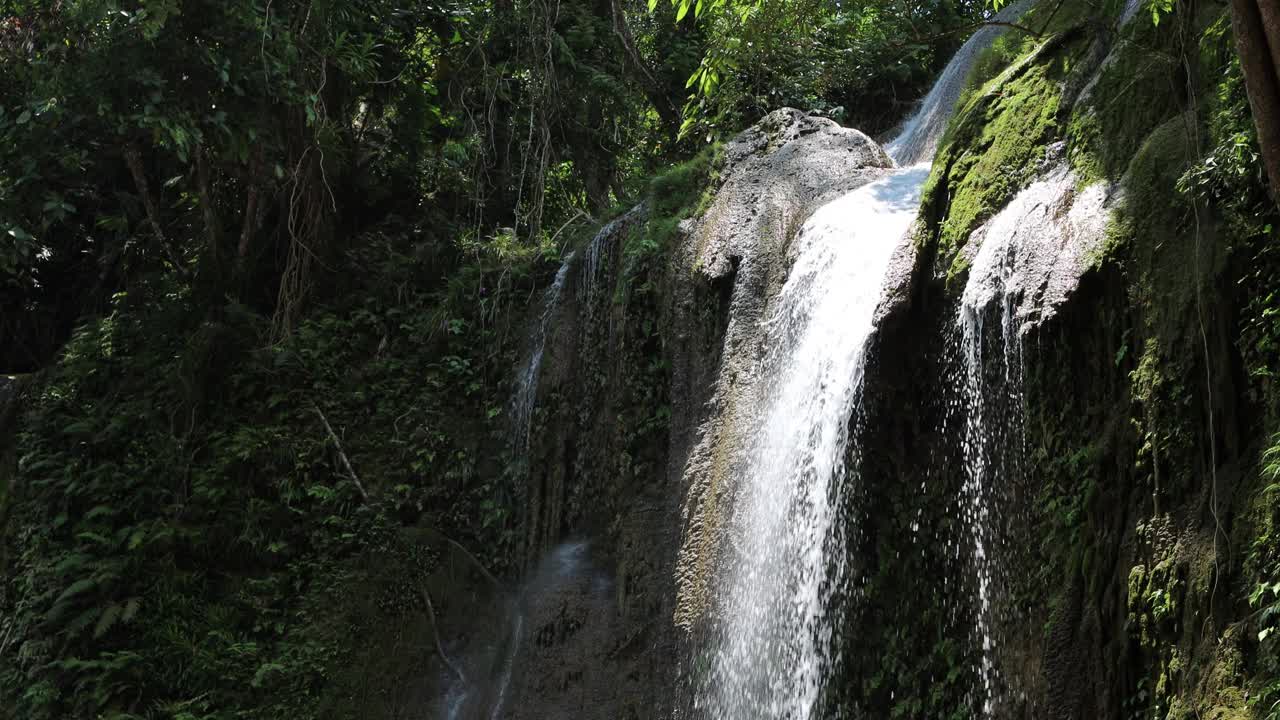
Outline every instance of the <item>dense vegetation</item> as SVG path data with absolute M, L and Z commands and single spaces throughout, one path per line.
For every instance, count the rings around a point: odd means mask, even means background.
M 659 187 L 698 196 L 679 173 L 649 179 L 777 106 L 794 105 L 882 133 L 903 117 L 983 7 L 972 2 L 788 1 L 650 4 L 642 1 L 281 0 L 5 0 L 0 8 L 0 372 L 15 374 L 17 394 L 0 453 L 0 718 L 189 718 L 346 716 L 370 702 L 358 640 L 422 604 L 418 586 L 404 579 L 438 561 L 438 547 L 403 529 L 419 528 L 451 540 L 496 574 L 521 567 L 520 486 L 504 438 L 511 370 L 523 345 L 525 311 L 561 256 L 620 207 Z
M 909 112 L 954 49 L 990 10 L 971 0 L 351 0 L 0 0 L 0 719 L 357 717 L 405 707 L 384 691 L 431 651 L 393 634 L 401 624 L 426 639 L 427 576 L 450 547 L 485 574 L 512 578 L 530 564 L 522 461 L 511 453 L 508 399 L 531 308 L 563 258 L 629 205 L 647 199 L 654 218 L 625 248 L 636 305 L 657 317 L 660 256 L 715 174 L 717 143 L 779 106 L 793 106 L 884 137 Z M 1101 75 L 1096 111 L 1059 106 L 1061 87 L 1090 41 L 1092 7 L 1052 2 L 980 63 L 923 207 L 938 226 L 943 274 L 964 272 L 959 246 L 1028 177 L 1051 138 L 1069 139 L 1072 167 L 1086 179 L 1126 177 L 1144 211 L 1116 229 L 1116 246 L 1152 252 L 1140 238 L 1177 236 L 1210 211 L 1221 226 L 1230 266 L 1248 268 L 1236 289 L 1243 389 L 1268 437 L 1280 430 L 1277 222 L 1246 78 L 1224 6 L 1144 4 L 1142 28 L 1126 39 L 1134 66 Z M 1256 501 L 1234 537 L 1241 567 L 1229 592 L 1248 607 L 1263 681 L 1250 701 L 1258 718 L 1280 718 L 1280 434 L 1242 472 Z M 1132 381 L 1145 455 L 1194 451 L 1166 418 L 1186 415 L 1184 393 L 1158 372 L 1164 315 L 1154 289 L 1130 298 L 1150 316 L 1152 345 L 1113 361 Z M 1049 489 L 1047 544 L 1076 548 L 1093 495 Z M 656 358 L 633 378 L 635 435 L 651 442 L 665 408 L 653 392 L 664 370 Z M 1069 485 L 1094 448 L 1073 437 L 1044 465 Z M 1189 104 L 1200 135 L 1192 148 L 1159 144 Z M 889 652 L 872 681 L 931 672 Z M 625 338 L 634 353 L 659 355 L 659 331 L 648 324 Z M 1164 586 L 1143 574 L 1133 614 L 1139 624 Z M 946 709 L 940 698 L 897 698 L 905 713 Z M 1168 638 L 1141 646 L 1160 663 L 1171 663 Z M 398 662 L 370 649 L 405 642 Z M 1176 184 L 1169 199 L 1140 192 Z

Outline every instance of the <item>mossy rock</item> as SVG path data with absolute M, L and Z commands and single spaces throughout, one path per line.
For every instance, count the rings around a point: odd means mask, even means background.
M 982 88 L 961 110 L 947 132 L 922 194 L 921 215 L 926 224 L 923 240 L 936 242 L 935 273 L 951 278 L 965 269 L 961 252 L 971 232 L 1000 209 L 1037 172 L 1046 147 L 1060 134 L 1062 84 L 1071 70 L 1072 59 L 1081 47 L 1082 32 L 1071 30 L 1049 38 Z
M 1181 113 L 1186 98 L 1183 68 L 1174 48 L 1176 38 L 1170 27 L 1158 28 L 1139 19 L 1128 25 L 1087 90 L 1072 110 L 1067 133 L 1071 145 L 1070 162 L 1084 183 L 1106 178 L 1119 177 L 1153 131 L 1165 122 Z

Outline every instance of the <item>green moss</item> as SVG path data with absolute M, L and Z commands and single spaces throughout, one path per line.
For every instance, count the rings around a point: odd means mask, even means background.
M 650 180 L 643 201 L 646 205 L 648 216 L 642 226 L 629 233 L 624 244 L 624 276 L 636 275 L 642 262 L 664 256 L 678 233 L 680 224 L 684 219 L 701 215 L 712 202 L 723 160 L 722 144 L 717 143 L 708 146 L 691 159 L 673 166 Z M 619 284 L 614 298 L 620 301 L 625 298 L 625 285 Z
M 700 214 L 711 201 L 718 172 L 723 163 L 723 146 L 719 142 L 706 147 L 691 159 L 672 167 L 650 180 L 646 197 L 650 204 L 650 209 L 654 216 L 675 216 L 686 217 L 690 214 Z
M 982 91 L 971 99 L 953 122 L 943 142 L 923 193 L 922 216 L 933 230 L 926 237 L 936 238 L 938 252 L 935 267 L 951 277 L 965 269 L 960 253 L 971 232 L 1012 197 L 1035 171 L 1045 146 L 1058 134 L 1061 95 L 1060 84 L 1069 70 L 1074 33 L 1066 33 L 1047 40 L 983 87 Z
M 1165 122 L 1149 134 L 1131 160 L 1121 182 L 1126 199 L 1117 217 L 1122 242 L 1133 243 L 1129 254 L 1135 263 L 1136 299 L 1150 307 L 1154 334 L 1168 342 L 1174 340 L 1185 323 L 1187 310 L 1195 303 L 1196 286 L 1220 265 L 1221 253 L 1215 253 L 1208 242 L 1198 243 L 1195 211 L 1189 199 L 1175 190 L 1177 182 L 1194 158 L 1195 119 L 1188 115 L 1180 115 Z
M 1179 114 L 1185 100 L 1180 77 L 1182 70 L 1178 58 L 1170 51 L 1171 33 L 1158 31 L 1148 23 L 1134 22 L 1135 34 L 1120 41 L 1105 65 L 1101 68 L 1089 94 L 1076 106 L 1068 123 L 1069 157 L 1073 167 L 1085 183 L 1101 179 L 1118 177 L 1152 131 L 1170 118 Z
M 966 107 L 969 103 L 985 86 L 1019 58 L 1027 55 L 1035 49 L 1036 38 L 1029 34 L 1015 30 L 1011 30 L 996 38 L 991 44 L 980 52 L 966 79 L 966 85 L 957 102 L 957 107 Z

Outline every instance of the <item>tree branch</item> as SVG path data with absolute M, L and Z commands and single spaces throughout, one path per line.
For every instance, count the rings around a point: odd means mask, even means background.
M 901 47 L 910 44 L 927 43 L 956 33 L 968 31 L 987 26 L 1007 27 L 1015 29 L 1037 38 L 1041 38 L 1043 34 L 1025 26 L 1016 23 L 994 20 L 986 20 L 960 26 L 926 37 L 917 37 L 906 41 L 895 43 L 896 46 Z
M 445 666 L 457 677 L 458 681 L 465 684 L 466 679 L 460 668 L 449 658 L 443 647 L 439 630 L 439 625 L 430 594 L 425 585 L 420 584 L 419 589 L 425 603 L 432 626 L 436 650 Z
M 472 552 L 456 541 L 440 532 L 440 536 L 449 544 L 467 556 L 470 560 L 491 584 L 497 587 L 499 583 L 495 576 L 494 577 Z
M 369 496 L 359 479 L 342 447 L 339 437 L 337 436 L 326 417 L 317 405 L 313 403 L 311 409 L 320 419 L 331 440 L 334 445 L 340 460 L 344 468 L 359 491 L 363 499 L 367 501 Z
M 681 116 L 667 94 L 663 91 L 662 86 L 652 74 L 641 56 L 631 33 L 619 0 L 611 0 L 614 33 L 618 36 L 629 61 L 642 76 L 649 91 L 650 100 L 665 123 L 673 130 L 679 128 Z
M 219 255 L 220 235 L 219 223 L 213 202 L 206 152 L 203 147 L 197 147 L 195 151 L 197 190 L 210 253 L 216 261 Z
M 261 168 L 263 161 L 263 153 L 261 145 L 256 151 L 251 161 L 249 175 L 246 205 L 241 233 L 237 250 L 237 262 L 243 264 L 248 256 L 252 236 L 257 229 L 259 214 L 258 208 L 260 191 L 260 182 Z

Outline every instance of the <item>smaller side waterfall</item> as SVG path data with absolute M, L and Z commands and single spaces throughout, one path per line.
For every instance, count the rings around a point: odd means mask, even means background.
M 1108 188 L 1100 182 L 1077 192 L 1077 177 L 1064 166 L 1056 166 L 1016 196 L 1003 211 L 973 234 L 971 242 L 980 245 L 972 263 L 957 317 L 964 377 L 961 392 L 965 420 L 962 444 L 965 458 L 965 479 L 961 509 L 971 537 L 976 589 L 976 619 L 974 631 L 980 652 L 978 693 L 983 717 L 992 717 L 1004 700 L 1005 684 L 997 659 L 1000 593 L 1009 585 L 1001 557 L 1008 554 L 1009 526 L 1013 519 L 1000 510 L 1007 495 L 1019 487 L 1026 471 L 1025 414 L 1023 395 L 1023 335 L 1027 326 L 1045 319 L 1075 289 L 1090 257 L 1106 234 Z
M 517 374 L 511 405 L 512 426 L 511 430 L 512 446 L 518 453 L 523 453 L 528 446 L 537 396 L 539 378 L 549 330 L 560 303 L 561 296 L 574 260 L 574 253 L 569 253 L 564 259 L 551 286 L 545 292 L 542 311 L 539 321 L 535 327 L 532 348 L 527 361 Z
M 1005 243 L 993 242 L 983 248 L 973 270 L 990 283 L 972 283 L 966 288 L 958 315 L 965 371 L 962 391 L 967 412 L 962 443 L 966 462 L 961 511 L 971 536 L 975 579 L 977 584 L 975 633 L 980 653 L 978 673 L 982 717 L 990 719 L 1003 687 L 995 659 L 996 633 L 993 623 L 993 593 L 999 581 L 998 544 L 1003 536 L 993 528 L 993 478 L 998 475 L 1001 483 L 1016 482 L 1022 474 L 1025 457 L 1022 397 L 1022 349 L 1014 296 L 1005 291 L 1013 271 L 1011 249 Z M 994 328 L 987 320 L 995 319 Z
M 577 301 L 589 304 L 597 299 L 600 289 L 607 280 L 610 265 L 620 236 L 630 223 L 643 216 L 645 210 L 642 204 L 604 225 L 583 251 L 583 262 L 577 262 L 578 252 L 570 252 L 565 256 L 552 284 L 544 293 L 541 313 L 531 331 L 530 348 L 526 361 L 517 371 L 510 405 L 511 421 L 511 447 L 518 456 L 524 456 L 528 449 L 547 344 L 552 333 L 562 304 L 565 300 L 565 289 L 571 282 L 577 287 Z
M 539 563 L 536 570 L 508 601 L 504 620 L 496 627 L 488 628 L 487 638 L 471 649 L 464 661 L 466 681 L 453 682 L 443 700 L 442 716 L 450 720 L 502 720 L 509 717 L 530 717 L 529 712 L 512 706 L 521 682 L 522 659 L 530 653 L 530 623 L 534 631 L 554 618 L 548 610 L 566 602 L 565 597 L 577 597 L 584 582 L 593 588 L 600 582 L 588 561 L 588 543 L 580 541 L 565 543 L 553 549 Z

